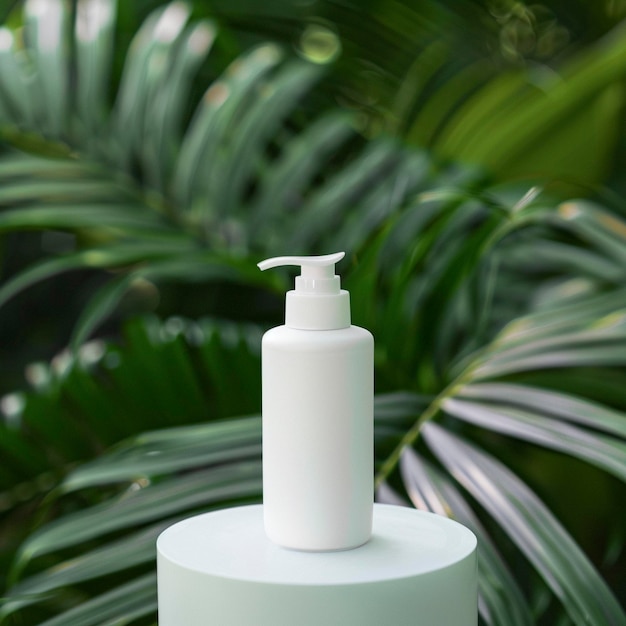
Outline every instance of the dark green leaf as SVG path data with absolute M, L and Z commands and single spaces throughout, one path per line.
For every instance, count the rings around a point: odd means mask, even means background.
M 133 527 L 202 507 L 215 506 L 242 498 L 258 498 L 261 492 L 260 463 L 256 461 L 249 461 L 197 472 L 149 486 L 140 481 L 117 501 L 98 505 L 72 514 L 50 523 L 33 534 L 21 548 L 19 562 L 20 567 L 35 557 L 84 542 L 95 537 L 100 537 L 117 530 Z
M 156 557 L 156 542 L 158 535 L 171 525 L 177 522 L 180 518 L 173 518 L 130 535 L 123 539 L 108 543 L 95 550 L 89 551 L 72 560 L 64 561 L 53 567 L 38 574 L 26 578 L 11 589 L 11 595 L 31 595 L 36 596 L 48 593 L 58 588 L 80 584 L 87 581 L 118 572 L 139 565 L 153 562 Z M 6 609 L 3 614 L 7 614 Z
M 106 593 L 95 597 L 51 619 L 41 623 L 37 626 L 120 626 L 132 623 L 134 619 L 154 613 L 157 607 L 156 574 L 149 574 L 137 578 Z
M 235 419 L 203 425 L 174 428 L 142 435 L 115 448 L 105 456 L 83 465 L 71 473 L 59 488 L 64 492 L 121 481 L 128 481 L 204 467 L 221 463 L 235 462 L 260 456 L 261 428 L 260 417 Z

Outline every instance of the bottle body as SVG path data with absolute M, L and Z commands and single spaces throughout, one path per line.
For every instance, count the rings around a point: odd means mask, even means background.
M 302 330 L 281 326 L 268 331 L 263 337 L 262 350 L 263 402 L 263 475 L 264 520 L 266 533 L 272 541 L 287 548 L 315 551 L 345 550 L 362 545 L 371 537 L 373 498 L 373 337 L 367 330 L 353 326 L 332 330 Z

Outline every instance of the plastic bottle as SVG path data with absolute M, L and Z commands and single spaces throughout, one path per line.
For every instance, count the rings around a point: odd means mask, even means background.
M 295 289 L 286 294 L 285 325 L 268 330 L 262 340 L 263 450 L 263 491 L 265 532 L 272 541 L 286 548 L 309 551 L 330 551 L 356 548 L 369 540 L 372 528 L 373 488 L 373 337 L 367 330 L 351 325 L 349 293 L 340 289 L 340 278 L 334 274 L 334 266 L 346 253 L 313 257 L 278 257 L 258 263 L 261 270 L 284 265 L 301 265 L 301 275 L 296 278 Z

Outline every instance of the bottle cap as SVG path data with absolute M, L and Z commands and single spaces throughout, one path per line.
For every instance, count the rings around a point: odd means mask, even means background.
M 331 330 L 350 327 L 351 323 L 349 293 L 340 288 L 340 278 L 336 275 L 334 266 L 345 256 L 345 251 L 333 254 L 318 256 L 287 256 L 271 258 L 259 263 L 258 267 L 263 271 L 271 268 L 288 265 L 301 266 L 301 274 L 295 279 L 295 290 L 287 292 L 285 312 L 285 325 L 291 328 L 305 330 Z

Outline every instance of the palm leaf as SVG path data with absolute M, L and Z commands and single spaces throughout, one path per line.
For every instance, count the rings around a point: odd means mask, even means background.
M 533 388 L 528 385 L 521 385 L 502 383 L 475 383 L 460 390 L 459 397 L 488 402 L 505 403 L 511 406 L 527 411 L 547 413 L 555 417 L 597 430 L 606 432 L 618 437 L 626 438 L 626 424 L 621 413 L 610 410 L 603 406 L 583 400 L 573 395 Z
M 140 486 L 120 499 L 107 500 L 84 511 L 65 516 L 41 528 L 22 547 L 20 568 L 49 551 L 57 551 L 60 543 L 80 550 L 84 542 L 97 539 L 103 550 L 119 551 L 117 540 L 106 542 L 112 530 L 144 528 L 148 538 L 166 523 L 210 506 L 223 506 L 239 498 L 260 497 L 259 468 L 248 463 L 259 455 L 260 432 L 258 418 L 161 431 L 139 437 L 69 474 L 56 497 L 78 490 L 86 494 L 116 483 Z M 567 419 L 623 437 L 621 415 L 582 400 L 519 385 L 507 394 L 511 384 L 470 382 L 451 386 L 447 393 L 433 399 L 406 393 L 376 398 L 376 416 L 379 475 L 389 475 L 387 444 L 402 437 L 415 414 L 422 414 L 421 423 L 426 425 L 441 410 L 466 420 L 469 414 L 459 408 L 482 400 L 481 410 L 471 414 L 480 416 L 479 426 L 517 436 L 521 430 L 525 436 L 542 444 L 551 420 L 536 418 L 542 437 L 527 436 L 525 423 L 511 431 L 500 418 L 489 419 L 495 401 L 508 402 L 518 408 L 505 410 L 516 419 L 524 402 L 543 417 L 542 406 L 552 407 L 552 422 L 561 429 L 559 419 Z M 486 623 L 529 623 L 527 602 L 513 584 L 505 584 L 507 567 L 496 552 L 489 535 L 456 487 L 435 469 L 419 463 L 406 446 L 409 442 L 404 435 L 401 451 L 403 479 L 415 506 L 424 506 L 442 514 L 451 515 L 473 528 L 481 538 L 481 613 Z M 522 524 L 548 521 L 542 535 L 544 542 L 564 541 L 568 552 L 573 544 L 543 506 L 537 503 L 518 479 L 509 487 L 510 475 L 501 468 L 488 467 L 490 477 L 504 471 L 499 487 L 521 493 L 536 507 L 536 518 L 523 517 L 520 509 L 514 524 L 476 492 L 449 463 L 447 451 L 436 447 L 443 437 L 444 447 L 452 435 L 431 424 L 422 432 L 430 433 L 427 440 L 443 464 L 512 537 L 518 546 L 546 579 L 557 596 L 568 603 L 569 594 L 580 593 L 581 581 L 563 566 L 562 559 L 544 560 L 543 551 L 535 548 Z M 595 588 L 586 590 L 570 613 L 579 624 L 583 613 L 597 614 L 598 623 L 620 623 L 623 617 L 608 590 L 577 548 L 575 568 L 581 567 Z M 16 588 L 14 600 L 5 606 L 7 614 L 31 602 L 40 602 L 40 594 L 58 596 L 60 589 L 51 580 L 52 571 L 24 578 Z M 579 433 L 576 446 L 566 451 L 593 460 L 598 435 Z M 128 563 L 121 561 L 117 572 L 141 564 L 149 568 L 154 554 L 146 548 L 130 554 Z M 75 579 L 70 570 L 68 585 L 80 584 L 79 574 L 85 567 L 88 577 L 92 561 L 87 554 L 85 565 L 79 556 Z M 493 341 L 495 355 L 507 345 L 499 336 Z M 217 480 L 215 492 L 202 486 Z M 461 462 L 464 449 L 450 456 Z M 552 405 L 542 402 L 547 396 L 556 402 Z M 249 465 L 251 483 L 243 474 Z M 195 470 L 185 478 L 175 474 Z M 486 358 L 482 353 L 475 361 L 482 363 Z
M 31 155 L 13 153 L 0 164 L 0 177 L 5 183 L 0 194 L 0 231 L 55 230 L 79 233 L 82 250 L 59 262 L 47 259 L 14 276 L 2 289 L 5 300 L 38 281 L 66 271 L 96 266 L 131 272 L 141 266 L 142 276 L 150 263 L 150 280 L 185 279 L 185 272 L 203 262 L 202 256 L 184 266 L 189 250 L 220 249 L 224 273 L 210 272 L 203 281 L 229 280 L 229 259 L 253 247 L 274 253 L 263 235 L 272 224 L 267 214 L 269 198 L 288 176 L 293 190 L 285 189 L 279 211 L 295 191 L 305 200 L 320 156 L 334 152 L 353 134 L 348 123 L 332 114 L 319 119 L 320 145 L 312 153 L 302 148 L 310 142 L 311 133 L 296 134 L 278 146 L 273 137 L 286 129 L 298 101 L 321 76 L 320 67 L 300 61 L 283 61 L 276 46 L 261 46 L 237 61 L 209 89 L 186 130 L 185 108 L 194 73 L 207 54 L 215 28 L 206 22 L 188 26 L 189 10 L 182 2 L 169 5 L 153 13 L 136 35 L 129 52 L 114 107 L 106 113 L 101 106 L 90 106 L 106 89 L 113 35 L 114 3 L 83 0 L 77 4 L 75 29 L 68 26 L 71 17 L 60 2 L 45 8 L 55 30 L 48 32 L 44 15 L 36 12 L 36 2 L 27 3 L 29 36 L 24 41 L 31 65 L 28 69 L 17 62 L 24 52 L 15 45 L 5 53 L 11 62 L 0 67 L 0 81 L 16 82 L 15 71 L 35 90 L 51 97 L 55 105 L 33 113 L 32 119 L 23 120 L 20 113 L 27 110 L 31 91 L 10 90 L 15 102 L 15 115 L 7 102 L 7 116 L 2 122 L 13 145 L 36 152 Z M 115 299 L 104 293 L 91 304 L 101 320 L 115 309 Z M 335 205 L 338 217 L 353 210 L 363 191 Z M 162 247 L 157 262 L 145 248 L 146 244 Z M 81 340 L 88 338 L 90 325 L 85 323 L 76 335 Z M 53 59 L 45 52 L 52 39 L 58 43 Z M 65 46 L 76 51 L 76 73 L 71 57 L 63 52 Z M 60 97 L 72 99 L 61 107 L 68 113 L 59 115 Z M 277 180 L 272 165 L 276 162 L 283 176 Z M 244 223 L 258 210 L 258 222 Z M 122 259 L 109 249 L 124 248 Z M 46 159 L 49 150 L 57 151 L 55 160 Z M 196 268 L 189 280 L 198 280 Z M 300 223 L 289 226 L 299 233 Z M 76 89 L 63 89 L 72 81 Z
M 512 473 L 493 458 L 436 425 L 431 423 L 424 427 L 424 437 L 440 461 L 452 474 L 505 529 L 511 538 L 538 570 L 546 582 L 560 599 L 575 624 L 595 623 L 604 624 L 626 624 L 626 616 L 616 600 L 580 549 L 538 498 Z
M 453 518 L 467 526 L 476 534 L 478 541 L 479 611 L 487 623 L 497 625 L 530 625 L 532 621 L 530 609 L 511 572 L 498 553 L 489 535 L 457 488 L 445 476 L 423 460 L 411 449 L 406 449 L 403 454 L 400 466 L 404 485 L 411 500 L 415 507 Z
M 164 324 L 148 319 L 126 325 L 124 348 L 95 342 L 86 345 L 74 356 L 68 354 L 60 355 L 52 365 L 36 364 L 29 369 L 33 392 L 14 396 L 11 401 L 4 400 L 5 414 L 0 442 L 3 457 L 2 498 L 6 510 L 23 504 L 16 486 L 29 484 L 29 499 L 48 489 L 55 472 L 64 471 L 78 460 L 85 460 L 102 448 L 140 431 L 148 424 L 166 426 L 178 425 L 183 415 L 186 423 L 258 410 L 260 391 L 259 383 L 246 372 L 260 369 L 258 340 L 261 330 L 207 319 L 194 323 L 177 318 Z M 229 380 L 230 387 L 220 385 L 218 375 Z M 247 390 L 245 394 L 232 394 L 232 387 Z M 226 441 L 214 433 L 216 445 L 220 446 Z M 125 420 L 114 419 L 119 414 L 128 415 Z M 10 404 L 15 407 L 12 413 L 6 413 Z M 59 428 L 60 424 L 72 425 L 68 428 Z M 160 363 L 155 367 L 155 354 Z
M 500 405 L 491 405 L 475 402 L 468 402 L 456 399 L 448 399 L 442 403 L 442 409 L 447 413 L 465 421 L 511 436 L 529 441 L 543 446 L 571 454 L 599 467 L 621 479 L 626 481 L 626 443 L 564 424 L 559 420 L 546 418 L 543 412 L 533 413 Z
M 119 623 L 120 614 L 124 615 L 124 621 L 134 620 L 152 613 L 156 610 L 156 597 L 155 590 L 156 576 L 152 574 L 147 574 L 82 604 L 51 619 L 43 622 L 41 626 L 79 626 L 112 624 Z
M 115 448 L 109 453 L 69 474 L 53 497 L 58 498 L 79 490 L 84 494 L 115 484 L 129 485 L 116 500 L 103 502 L 50 523 L 31 535 L 23 545 L 15 565 L 14 577 L 34 560 L 48 554 L 75 548 L 80 550 L 79 556 L 19 582 L 0 613 L 6 617 L 33 604 L 54 601 L 58 594 L 92 579 L 138 567 L 153 568 L 155 555 L 154 541 L 163 528 L 188 515 L 208 509 L 259 500 L 261 495 L 260 468 L 260 418 L 235 419 L 198 426 L 189 426 L 144 434 Z M 422 405 L 424 399 L 397 394 L 377 398 L 377 440 L 383 441 L 401 431 L 399 427 L 409 410 Z M 67 613 L 67 619 L 76 614 L 99 624 L 101 605 L 98 597 Z M 85 555 L 81 547 L 104 536 L 114 537 L 108 543 Z M 118 611 L 110 614 L 119 618 L 133 619 L 123 602 Z M 120 531 L 139 528 L 143 530 L 128 538 L 116 539 Z M 116 593 L 115 589 L 102 595 L 102 600 Z M 152 610 L 152 604 L 147 604 L 146 614 Z
M 94 55 L 72 63 L 60 47 L 48 61 L 39 32 L 42 16 L 29 15 L 31 68 L 17 49 L 0 51 L 0 106 L 6 137 L 18 148 L 38 155 L 12 155 L 0 164 L 0 227 L 5 231 L 55 228 L 78 234 L 82 249 L 41 261 L 8 281 L 0 292 L 3 302 L 40 280 L 80 267 L 119 270 L 84 310 L 74 333 L 74 352 L 28 369 L 34 389 L 5 398 L 0 448 L 9 461 L 0 472 L 7 510 L 20 513 L 18 492 L 45 493 L 55 484 L 15 561 L 3 615 L 9 619 L 51 615 L 48 624 L 127 623 L 152 617 L 155 606 L 153 538 L 163 526 L 196 512 L 260 499 L 259 419 L 253 416 L 259 409 L 259 328 L 207 321 L 141 319 L 127 325 L 123 343 L 84 342 L 133 286 L 144 281 L 238 285 L 244 313 L 268 302 L 288 284 L 283 275 L 273 280 L 255 271 L 254 262 L 289 246 L 301 253 L 344 245 L 352 247 L 344 274 L 353 298 L 354 321 L 375 331 L 378 388 L 387 393 L 376 398 L 376 467 L 378 484 L 404 488 L 412 504 L 458 518 L 481 537 L 480 587 L 482 620 L 487 624 L 527 624 L 542 617 L 532 602 L 536 593 L 557 598 L 563 606 L 553 619 L 624 625 L 626 618 L 610 590 L 564 528 L 524 483 L 478 445 L 510 436 L 570 454 L 624 478 L 624 415 L 592 399 L 576 383 L 589 366 L 599 368 L 589 387 L 607 370 L 621 390 L 625 349 L 623 221 L 604 208 L 585 201 L 561 202 L 537 188 L 494 187 L 472 169 L 438 165 L 426 154 L 383 138 L 364 143 L 343 115 L 315 115 L 309 129 L 295 109 L 321 75 L 320 68 L 285 56 L 273 45 L 263 45 L 237 59 L 208 90 L 186 129 L 185 107 L 194 74 L 211 44 L 215 28 L 208 22 L 190 25 L 188 8 L 175 2 L 150 15 L 132 43 L 113 108 L 95 104 L 110 68 L 112 5 L 86 23 L 68 26 L 62 3 L 54 3 L 54 33 L 74 33 L 68 48 Z M 535 136 L 549 121 L 570 110 L 568 94 L 581 88 L 575 107 L 594 97 L 580 79 L 557 90 L 555 109 L 544 112 L 531 89 L 524 101 L 537 118 L 526 118 Z M 607 86 L 621 66 L 623 44 L 610 40 L 587 67 L 599 71 L 592 84 Z M 516 153 L 492 146 L 504 168 L 514 168 Z M 78 89 L 64 95 L 49 91 L 75 75 Z M 433 139 L 455 110 L 432 107 L 429 114 L 441 113 Z M 76 16 L 95 11 L 95 0 L 78 2 Z M 49 111 L 33 96 L 44 93 L 55 99 Z M 520 91 L 510 85 L 495 100 L 507 101 Z M 476 114 L 477 128 L 491 117 Z M 168 91 L 170 75 L 178 88 Z

